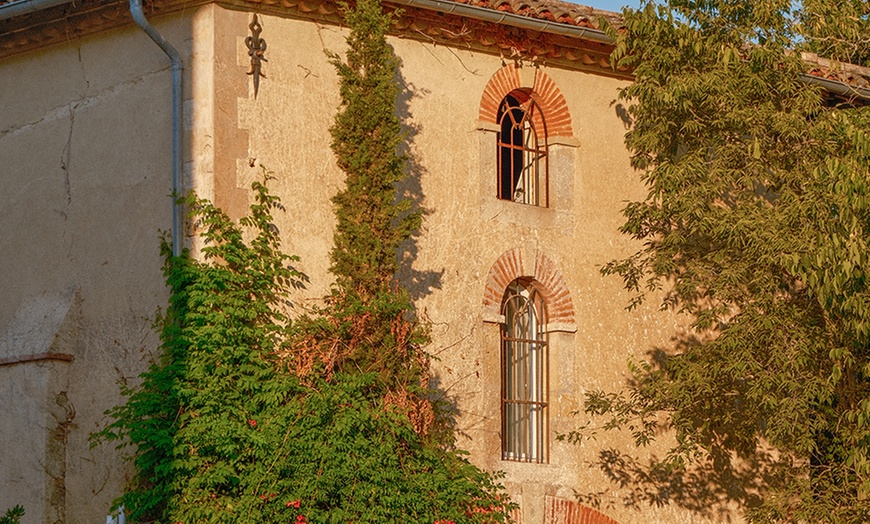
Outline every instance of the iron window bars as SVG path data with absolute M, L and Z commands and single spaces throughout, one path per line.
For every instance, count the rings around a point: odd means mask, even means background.
M 502 100 L 498 113 L 499 131 L 497 137 L 498 161 L 498 198 L 535 206 L 547 207 L 547 155 L 546 132 L 543 115 L 539 107 L 527 93 L 518 90 L 510 93 Z
M 502 378 L 501 385 L 502 459 L 540 463 L 548 463 L 548 347 L 545 329 L 546 321 L 545 302 L 530 281 L 516 280 L 507 287 L 502 308 L 505 319 L 501 332 L 501 356 Z

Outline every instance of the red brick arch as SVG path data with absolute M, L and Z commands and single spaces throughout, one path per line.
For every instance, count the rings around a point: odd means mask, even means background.
M 545 120 L 547 137 L 573 137 L 573 125 L 566 100 L 553 80 L 540 69 L 535 69 L 534 84 L 531 88 L 522 85 L 518 67 L 514 65 L 508 65 L 496 72 L 489 81 L 482 96 L 479 112 L 479 120 L 497 125 L 498 109 L 504 97 L 512 91 L 520 89 L 528 92 L 542 110 Z M 542 122 L 535 122 L 537 129 L 544 129 Z
M 501 255 L 490 269 L 485 287 L 483 304 L 485 309 L 496 310 L 500 308 L 505 291 L 510 283 L 519 278 L 525 277 L 533 279 L 547 304 L 548 323 L 574 324 L 574 311 L 572 298 L 561 271 L 555 262 L 539 251 L 536 254 L 533 267 L 526 269 L 523 259 L 522 249 L 514 248 Z
M 545 524 L 619 524 L 615 520 L 594 509 L 574 501 L 547 496 L 546 500 L 545 517 Z

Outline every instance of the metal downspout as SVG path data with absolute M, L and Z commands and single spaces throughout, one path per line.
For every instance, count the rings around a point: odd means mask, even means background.
M 801 74 L 800 79 L 805 83 L 819 85 L 826 90 L 843 96 L 847 98 L 859 99 L 865 102 L 870 102 L 870 89 L 862 87 L 850 85 L 840 81 L 805 74 Z
M 174 47 L 149 23 L 144 14 L 142 6 L 142 0 L 130 0 L 130 12 L 135 22 L 164 52 L 171 59 L 172 83 L 172 196 L 173 200 L 172 221 L 172 252 L 173 256 L 181 255 L 181 243 L 183 226 L 180 199 L 181 195 L 182 155 L 182 128 L 183 124 L 182 95 L 182 83 L 183 63 L 180 55 Z

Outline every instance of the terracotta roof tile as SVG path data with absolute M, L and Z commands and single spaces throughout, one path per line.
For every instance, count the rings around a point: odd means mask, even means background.
M 863 88 L 870 88 L 870 68 L 846 63 L 837 62 L 820 57 L 814 53 L 801 53 L 801 57 L 809 66 L 807 73 L 812 76 L 828 79 Z
M 460 3 L 497 10 L 514 14 L 563 23 L 582 27 L 599 28 L 599 17 L 603 17 L 618 25 L 621 25 L 621 15 L 613 12 L 596 9 L 590 6 L 582 5 L 556 0 L 453 0 Z
M 451 0 L 464 4 L 493 9 L 514 14 L 564 23 L 583 27 L 598 28 L 598 17 L 602 16 L 618 24 L 621 20 L 620 14 L 596 9 L 592 7 L 556 0 Z M 0 5 L 11 3 L 19 0 L 0 0 Z

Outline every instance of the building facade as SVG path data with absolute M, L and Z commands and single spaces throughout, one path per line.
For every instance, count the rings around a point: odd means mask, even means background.
M 618 434 L 576 445 L 556 439 L 580 425 L 583 395 L 592 388 L 619 389 L 625 378 L 626 360 L 667 345 L 682 328 L 678 318 L 648 308 L 628 313 L 620 281 L 600 277 L 600 266 L 637 248 L 618 232 L 623 204 L 646 193 L 632 169 L 622 139 L 630 123 L 616 95 L 630 80 L 630 72 L 613 70 L 607 60 L 612 45 L 597 23 L 614 15 L 560 2 L 509 2 L 469 5 L 447 0 L 402 0 L 385 6 L 399 10 L 390 41 L 400 61 L 401 95 L 396 108 L 406 128 L 410 176 L 403 190 L 426 211 L 422 232 L 404 251 L 400 277 L 432 327 L 433 381 L 458 411 L 459 444 L 481 468 L 505 472 L 504 484 L 520 507 L 516 519 L 526 524 L 598 522 L 704 522 L 689 511 L 639 504 L 630 487 L 620 487 L 595 465 L 603 451 L 629 442 Z M 23 503 L 26 523 L 91 522 L 104 518 L 130 472 L 119 451 L 104 443 L 91 447 L 87 437 L 107 422 L 103 412 L 122 401 L 118 383 L 132 384 L 154 356 L 158 342 L 150 323 L 167 299 L 157 245 L 162 231 L 172 230 L 172 71 L 166 54 L 132 22 L 128 4 L 114 0 L 86 0 L 6 15 L 0 4 L 0 217 L 5 228 L 0 240 L 4 271 L 0 309 L 0 399 L 7 407 L 0 414 L 0 510 Z M 329 129 L 339 101 L 337 77 L 326 52 L 342 53 L 347 32 L 333 0 L 199 1 L 156 0 L 144 7 L 155 28 L 178 52 L 183 63 L 180 190 L 193 189 L 238 219 L 249 205 L 251 182 L 271 171 L 270 186 L 287 208 L 276 217 L 286 251 L 298 255 L 311 283 L 296 302 L 315 301 L 329 289 L 328 262 L 333 226 L 331 199 L 344 181 L 331 152 Z M 197 241 L 189 230 L 182 241 L 196 250 Z

